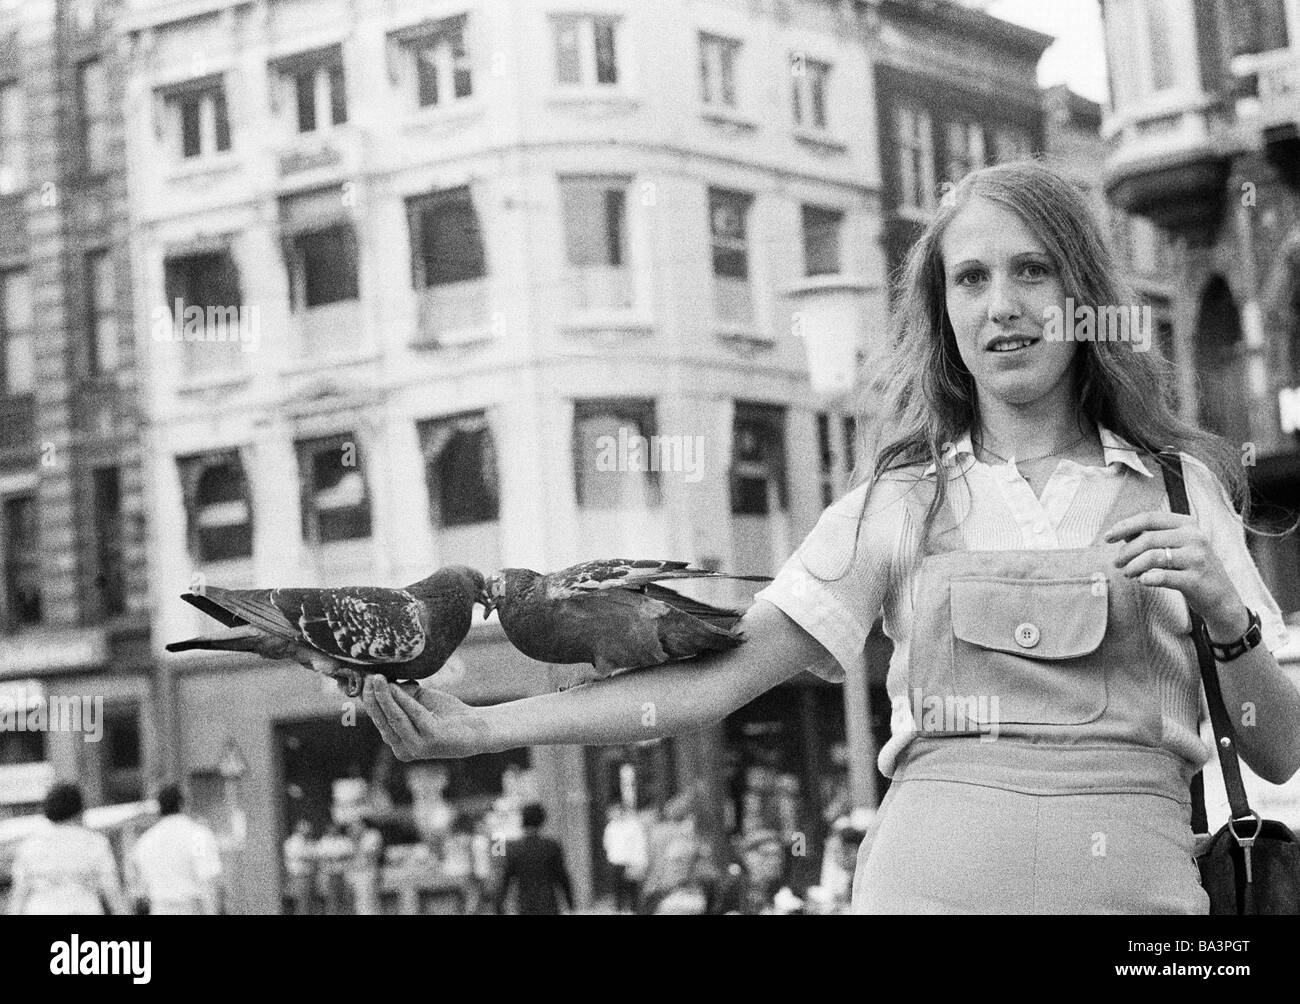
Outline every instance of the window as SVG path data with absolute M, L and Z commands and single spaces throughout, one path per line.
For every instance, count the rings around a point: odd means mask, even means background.
M 486 258 L 481 230 L 469 188 L 459 187 L 408 200 L 408 219 L 413 250 L 413 279 L 417 288 L 461 282 L 484 277 L 486 273 Z
M 856 464 L 857 424 L 854 416 L 848 415 L 843 418 L 843 433 L 845 449 L 846 472 L 851 475 Z
M 27 145 L 27 129 L 25 121 L 25 107 L 22 89 L 16 81 L 2 81 L 0 85 L 0 196 L 16 193 L 26 185 Z
M 1256 54 L 1289 47 L 1286 7 L 1285 0 L 1237 0 L 1223 7 L 1228 13 L 1234 55 Z
M 0 390 L 10 396 L 27 395 L 35 390 L 35 365 L 33 328 L 34 320 L 31 285 L 26 270 L 13 270 L 0 274 L 0 345 L 3 349 L 0 359 Z
M 558 15 L 551 18 L 555 44 L 556 79 L 559 84 L 586 86 L 609 86 L 618 84 L 616 37 L 617 18 L 580 15 Z
M 46 743 L 46 733 L 38 731 L 25 731 L 19 732 L 8 729 L 0 731 L 0 768 L 18 765 L 43 763 L 47 760 Z
M 194 314 L 186 317 L 186 308 L 201 307 L 203 318 L 197 322 L 200 329 L 205 329 L 208 319 L 233 327 L 238 327 L 238 311 L 242 300 L 238 270 L 230 251 L 223 250 L 173 256 L 165 260 L 165 286 L 168 305 L 179 331 L 196 323 Z
M 358 264 L 354 230 L 350 224 L 338 224 L 319 230 L 296 233 L 291 240 L 291 298 L 295 309 L 311 308 L 358 298 Z
M 743 193 L 712 189 L 709 192 L 709 205 L 713 270 L 715 278 L 715 312 L 717 319 L 726 323 L 744 324 L 753 320 L 752 297 L 749 280 L 747 222 L 751 197 Z
M 124 531 L 119 470 L 115 467 L 96 468 L 92 474 L 95 565 L 96 571 L 94 582 L 98 597 L 97 606 L 99 615 L 103 617 L 121 614 L 125 609 Z
M 803 53 L 794 53 L 791 58 L 793 111 L 795 123 L 806 128 L 824 131 L 827 127 L 827 93 L 830 64 L 807 58 Z
M 88 328 L 87 349 L 89 357 L 88 371 L 93 374 L 113 372 L 119 364 L 117 316 L 116 311 L 116 277 L 111 250 L 99 250 L 87 255 L 85 261 L 85 278 L 87 290 L 87 312 Z
M 776 406 L 737 402 L 733 430 L 734 439 L 731 478 L 731 512 L 738 515 L 766 515 L 775 510 L 783 511 L 788 508 L 785 453 L 785 408 Z
M 102 740 L 97 751 L 103 801 L 108 805 L 139 801 L 145 796 L 141 768 L 140 717 L 138 705 L 132 704 L 125 706 L 115 706 L 104 709 L 102 726 L 103 730 Z
M 421 422 L 418 429 L 425 466 L 425 473 L 434 524 L 441 527 L 459 526 L 497 520 L 499 515 L 499 483 L 493 436 L 486 414 L 478 412 Z
M 337 45 L 307 53 L 300 53 L 279 61 L 275 64 L 287 96 L 291 96 L 298 133 L 306 133 L 326 130 L 328 126 L 345 124 L 347 120 L 347 106 L 345 77 L 341 47 Z
M 414 59 L 417 81 L 417 99 L 420 107 L 439 107 L 472 96 L 472 71 L 465 39 L 466 18 L 460 17 L 440 23 L 441 27 L 410 40 L 408 44 Z
M 831 505 L 834 499 L 834 454 L 831 442 L 831 421 L 828 413 L 821 412 L 817 413 L 817 433 L 819 452 L 819 465 L 823 509 Z
M 1172 48 L 1170 14 L 1166 0 L 1145 0 L 1145 24 L 1148 38 L 1147 54 L 1150 90 L 1158 92 L 1174 85 L 1174 58 Z
M 929 112 L 920 108 L 899 105 L 895 110 L 895 138 L 898 152 L 899 200 L 902 207 L 928 212 L 933 210 L 935 203 L 935 165 L 932 122 Z
M 840 250 L 840 237 L 843 219 L 841 212 L 805 204 L 802 208 L 802 224 L 805 261 L 805 275 L 810 276 L 837 274 L 841 271 Z
M 174 130 L 178 138 L 177 146 L 183 159 L 191 159 L 229 150 L 231 145 L 230 129 L 224 87 L 219 81 L 190 85 L 170 92 L 165 97 Z
M 297 446 L 302 502 L 302 523 L 304 539 L 313 544 L 369 537 L 371 533 L 370 505 L 358 446 L 354 435 L 344 435 L 300 441 Z
M 209 562 L 251 557 L 253 535 L 251 501 L 243 466 L 237 450 L 178 459 L 187 515 L 189 552 L 200 562 Z
M 655 404 L 652 400 L 636 399 L 580 400 L 574 402 L 575 490 L 579 506 L 603 509 L 635 509 L 660 505 L 660 488 L 657 459 L 652 456 L 652 436 L 656 436 Z
M 10 628 L 38 623 L 42 620 L 37 512 L 34 495 L 7 497 L 3 503 L 3 536 L 0 541 L 4 564 L 4 608 L 5 620 Z
M 570 307 L 576 310 L 629 309 L 634 305 L 631 275 L 628 265 L 627 230 L 627 180 L 619 178 L 574 177 L 561 179 L 562 207 L 567 257 L 572 273 L 572 293 Z
M 748 279 L 747 237 L 746 226 L 750 197 L 743 193 L 712 189 L 709 194 L 709 199 L 713 268 L 715 276 L 743 279 Z
M 1026 159 L 1032 156 L 1033 148 L 1033 142 L 1029 133 L 1023 129 L 1006 128 L 995 131 L 994 144 L 996 161 L 1000 163 L 1008 161 Z
M 95 58 L 80 63 L 77 69 L 78 105 L 82 161 L 84 172 L 91 174 L 101 173 L 109 169 L 109 101 L 108 84 L 102 60 Z
M 985 145 L 983 128 L 979 123 L 967 121 L 954 121 L 948 123 L 946 129 L 947 162 L 946 167 L 946 178 L 954 184 L 968 173 L 985 165 Z
M 717 105 L 733 108 L 737 107 L 736 78 L 736 64 L 742 43 L 732 39 L 701 33 L 699 39 L 701 98 L 706 105 Z

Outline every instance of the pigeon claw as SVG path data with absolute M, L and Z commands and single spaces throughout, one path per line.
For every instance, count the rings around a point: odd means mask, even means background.
M 348 697 L 354 699 L 361 696 L 364 682 L 364 675 L 361 671 L 348 668 L 340 671 L 336 678 L 346 683 L 346 693 Z

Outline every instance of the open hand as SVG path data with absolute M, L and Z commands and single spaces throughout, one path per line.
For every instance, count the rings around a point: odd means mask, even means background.
M 487 752 L 488 727 L 480 711 L 445 693 L 432 688 L 420 687 L 414 696 L 378 675 L 371 675 L 366 678 L 362 694 L 363 706 L 399 761 L 406 762 L 419 759 L 456 758 Z

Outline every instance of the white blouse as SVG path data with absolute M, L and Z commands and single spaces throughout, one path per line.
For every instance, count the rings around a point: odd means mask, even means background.
M 914 568 L 908 559 L 920 545 L 920 523 L 903 499 L 911 481 L 886 478 L 876 486 L 858 530 L 867 484 L 859 485 L 826 509 L 810 533 L 768 586 L 754 596 L 770 601 L 818 640 L 835 659 L 809 668 L 831 682 L 843 681 L 846 667 L 862 666 L 869 629 L 883 612 L 883 629 L 894 644 L 889 673 L 905 672 L 910 648 Z M 1105 466 L 1087 466 L 1061 459 L 1039 498 L 1011 462 L 993 465 L 976 460 L 968 433 L 943 460 L 946 467 L 958 466 L 964 476 L 950 479 L 948 497 L 953 518 L 962 525 L 967 546 L 974 550 L 1042 550 L 1087 547 L 1096 537 L 1125 476 L 1159 477 L 1144 465 L 1132 445 L 1098 425 Z M 1189 505 L 1245 604 L 1259 613 L 1266 645 L 1274 651 L 1287 642 L 1288 633 L 1281 611 L 1264 583 L 1246 547 L 1244 529 L 1224 488 L 1201 461 L 1182 453 Z M 881 752 L 880 768 L 887 777 L 912 728 L 894 717 L 892 739 Z

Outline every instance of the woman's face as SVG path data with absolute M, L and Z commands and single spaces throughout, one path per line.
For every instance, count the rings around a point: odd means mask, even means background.
M 946 306 L 962 360 L 974 378 L 979 394 L 1011 404 L 1022 405 L 1037 401 L 1061 385 L 1076 351 L 1075 342 L 1044 338 L 1045 312 L 1050 306 L 1063 310 L 1065 297 L 1059 271 L 1040 240 L 1017 214 L 987 199 L 975 197 L 952 218 L 939 243 L 944 264 Z

